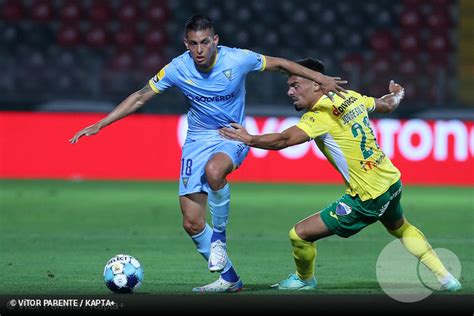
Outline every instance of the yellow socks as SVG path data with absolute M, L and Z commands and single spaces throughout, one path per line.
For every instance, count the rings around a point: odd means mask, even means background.
M 418 258 L 420 262 L 430 269 L 435 275 L 441 281 L 450 275 L 430 245 L 421 231 L 406 221 L 399 229 L 393 231 L 389 231 L 389 233 L 400 239 L 407 250 L 412 254 Z
M 293 247 L 293 256 L 295 261 L 297 274 L 300 279 L 305 280 L 311 279 L 314 275 L 316 254 L 317 254 L 315 242 L 311 242 L 305 241 L 298 236 L 296 232 L 294 226 L 289 233 L 290 240 Z

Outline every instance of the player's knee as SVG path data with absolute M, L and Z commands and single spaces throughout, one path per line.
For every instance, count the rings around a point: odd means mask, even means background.
M 225 184 L 225 172 L 215 164 L 211 162 L 207 164 L 205 170 L 207 181 L 212 189 L 216 191 L 222 188 Z
M 183 227 L 186 232 L 191 236 L 195 235 L 203 231 L 205 227 L 205 223 L 201 221 L 196 221 L 184 220 L 183 223 Z
M 290 242 L 294 245 L 300 244 L 305 242 L 304 237 L 303 239 L 298 231 L 298 225 L 295 225 L 289 232 L 289 236 Z
M 309 233 L 309 232 L 306 231 L 305 226 L 300 224 L 296 224 L 294 227 L 295 232 L 298 239 L 305 240 L 305 241 L 311 237 Z

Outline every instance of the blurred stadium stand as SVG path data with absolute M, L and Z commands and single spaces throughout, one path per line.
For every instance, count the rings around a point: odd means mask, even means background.
M 97 1 L 86 0 L 0 0 L 0 110 L 64 111 L 88 111 L 107 112 L 130 93 L 140 88 L 169 60 L 184 51 L 182 40 L 184 23 L 191 14 L 202 11 L 214 19 L 221 44 L 251 49 L 264 54 L 289 58 L 317 57 L 325 62 L 328 74 L 345 78 L 350 82 L 347 87 L 369 95 L 380 96 L 386 93 L 389 80 L 393 79 L 406 86 L 406 102 L 394 115 L 401 117 L 423 117 L 450 116 L 473 117 L 474 50 L 473 41 L 474 2 L 467 0 L 404 0 L 400 1 L 384 0 L 319 0 L 225 0 L 144 0 L 140 1 L 124 0 Z M 247 79 L 248 115 L 295 115 L 286 94 L 286 76 L 278 74 L 250 74 Z M 141 111 L 148 113 L 183 113 L 187 110 L 186 100 L 173 88 L 154 100 Z

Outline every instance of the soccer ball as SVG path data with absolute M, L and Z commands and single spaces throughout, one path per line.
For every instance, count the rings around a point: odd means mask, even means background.
M 105 283 L 110 290 L 117 293 L 131 293 L 137 289 L 142 283 L 144 274 L 143 268 L 137 259 L 129 255 L 123 254 L 118 254 L 107 261 L 104 270 L 103 275 Z

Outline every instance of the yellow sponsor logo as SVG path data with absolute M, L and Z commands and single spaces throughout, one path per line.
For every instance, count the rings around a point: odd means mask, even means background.
M 159 81 L 160 80 L 165 76 L 165 70 L 166 66 L 162 68 L 157 75 Z
M 332 211 L 330 211 L 329 215 L 337 220 L 338 220 L 338 216 Z

